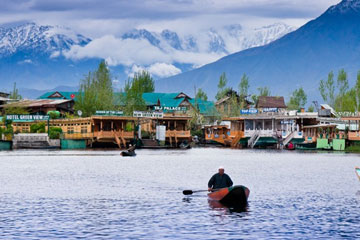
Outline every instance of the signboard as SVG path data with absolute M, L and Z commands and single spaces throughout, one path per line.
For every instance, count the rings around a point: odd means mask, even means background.
M 264 108 L 263 107 L 262 112 L 278 112 L 278 108 Z
M 283 120 L 285 121 L 281 121 L 281 124 L 285 125 L 289 124 L 293 124 L 296 122 L 293 120 Z
M 249 109 L 242 109 L 240 110 L 240 114 L 257 114 L 258 112 L 258 110 L 253 108 Z
M 96 111 L 95 115 L 106 116 L 123 116 L 123 111 L 106 111 L 100 110 L 102 111 Z
M 163 112 L 150 112 L 138 111 L 134 111 L 133 113 L 133 117 L 144 118 L 163 118 Z
M 6 120 L 19 121 L 46 121 L 50 119 L 50 116 L 48 115 L 6 115 Z
M 159 106 L 154 106 L 154 110 L 157 111 L 163 111 L 167 112 L 172 111 L 185 111 L 183 112 L 187 111 L 187 108 L 185 107 L 179 107 L 181 106 L 175 107 Z

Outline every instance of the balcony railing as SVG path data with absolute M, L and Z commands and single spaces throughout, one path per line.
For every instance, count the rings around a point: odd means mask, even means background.
M 134 138 L 134 132 L 116 131 L 102 131 L 98 132 L 94 132 L 94 137 L 99 138 L 107 138 L 111 139 L 115 137 L 116 136 L 126 138 Z
M 191 136 L 190 131 L 179 131 L 175 130 L 171 131 L 172 130 L 167 130 L 166 133 L 166 135 L 164 136 L 169 137 L 189 137 Z

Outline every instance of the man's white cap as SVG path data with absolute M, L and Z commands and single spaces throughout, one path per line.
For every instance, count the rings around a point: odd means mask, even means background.
M 224 167 L 223 166 L 219 166 L 218 170 L 219 169 L 224 169 Z

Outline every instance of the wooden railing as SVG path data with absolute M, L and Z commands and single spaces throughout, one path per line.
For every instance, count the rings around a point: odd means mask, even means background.
M 169 137 L 174 137 L 176 136 L 178 138 L 184 138 L 189 137 L 191 136 L 190 131 L 180 131 L 174 130 L 170 131 L 172 130 L 167 130 L 166 133 L 166 135 L 164 136 Z
M 92 133 L 63 133 L 62 136 L 63 139 L 90 139 L 94 137 L 94 134 Z
M 116 131 L 99 131 L 101 132 L 96 132 L 94 133 L 94 137 L 99 138 L 104 138 L 113 139 L 115 135 L 120 137 L 122 136 L 124 138 L 134 138 L 134 132 Z

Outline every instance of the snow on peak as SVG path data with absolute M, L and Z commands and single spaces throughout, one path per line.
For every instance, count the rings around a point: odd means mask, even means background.
M 91 41 L 90 39 L 76 33 L 67 28 L 59 26 L 46 26 L 38 25 L 32 22 L 23 24 L 13 27 L 0 27 L 0 52 L 3 56 L 10 55 L 18 51 L 30 51 L 50 53 L 57 51 L 68 50 L 74 45 L 84 45 Z
M 352 12 L 360 12 L 360 0 L 344 0 L 340 2 L 340 3 L 329 8 L 328 12 L 331 13 L 340 13 L 342 14 Z

